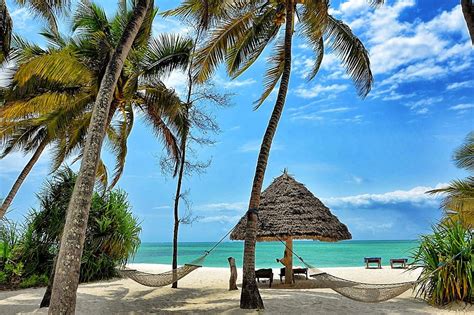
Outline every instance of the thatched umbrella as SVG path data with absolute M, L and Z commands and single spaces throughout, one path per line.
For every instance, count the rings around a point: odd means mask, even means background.
M 337 217 L 332 214 L 329 209 L 302 184 L 298 182 L 291 176 L 285 170 L 283 174 L 275 179 L 267 189 L 262 192 L 261 196 L 260 205 L 258 210 L 259 222 L 257 229 L 257 241 L 275 241 L 282 240 L 286 241 L 285 257 L 280 261 L 286 266 L 285 283 L 293 283 L 293 278 L 292 272 L 293 266 L 291 249 L 292 250 L 293 239 L 310 239 L 331 242 L 348 239 L 351 239 L 351 235 L 346 226 L 339 221 Z M 230 236 L 232 240 L 245 240 L 246 215 L 244 215 L 237 224 Z

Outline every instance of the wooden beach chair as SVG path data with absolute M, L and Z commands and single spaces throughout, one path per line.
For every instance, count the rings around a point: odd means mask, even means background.
M 298 275 L 296 274 L 304 275 L 307 281 L 308 279 L 308 268 L 302 268 L 296 267 L 298 268 L 293 268 L 293 275 Z M 280 278 L 280 282 L 282 282 L 285 275 L 286 269 L 285 267 L 284 267 L 280 269 L 280 275 L 279 273 Z
M 260 282 L 260 278 L 267 279 L 269 279 L 269 287 L 271 288 L 273 280 L 273 270 L 270 268 L 266 269 L 259 269 L 255 271 L 255 276 L 258 282 Z
M 395 259 L 390 259 L 390 264 L 392 269 L 406 269 L 407 267 L 407 263 L 408 259 L 406 258 L 393 258 Z
M 381 266 L 381 261 L 382 261 L 381 257 L 366 257 L 365 256 L 364 261 L 366 265 L 366 269 L 371 269 L 370 264 L 377 264 L 377 268 L 379 269 L 383 268 Z

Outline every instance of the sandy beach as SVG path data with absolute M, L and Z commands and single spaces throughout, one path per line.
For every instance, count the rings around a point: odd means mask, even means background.
M 225 268 L 208 268 L 204 267 L 195 271 L 180 281 L 180 289 L 146 287 L 127 279 L 118 279 L 79 285 L 76 314 L 97 314 L 184 313 L 221 313 L 234 314 L 253 313 L 238 309 L 240 291 L 228 291 L 229 270 Z M 275 279 L 274 288 L 268 288 L 268 283 L 260 283 L 261 292 L 266 308 L 264 313 L 271 314 L 432 314 L 463 314 L 474 313 L 474 308 L 458 305 L 443 309 L 431 307 L 423 301 L 415 299 L 410 290 L 397 298 L 386 302 L 371 304 L 353 301 L 341 296 L 329 289 L 297 289 L 279 288 L 279 279 Z M 374 269 L 368 270 L 357 267 L 333 268 L 321 268 L 325 271 L 337 276 L 353 280 L 374 283 L 393 283 L 414 280 L 419 274 L 398 269 L 391 269 L 385 266 L 382 270 Z M 48 313 L 46 309 L 37 309 L 44 292 L 44 288 L 0 292 L 0 314 Z M 169 270 L 170 266 L 151 264 L 137 264 L 128 266 L 142 271 L 158 273 Z M 241 272 L 239 268 L 239 284 L 241 280 Z M 274 270 L 275 278 L 279 271 Z

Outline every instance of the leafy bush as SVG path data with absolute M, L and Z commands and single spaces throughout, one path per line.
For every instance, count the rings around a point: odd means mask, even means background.
M 0 271 L 0 285 L 7 284 L 8 282 L 8 278 L 7 274 L 4 271 Z
M 25 288 L 42 286 L 46 286 L 48 283 L 48 279 L 49 279 L 47 275 L 37 275 L 35 274 L 21 281 L 19 285 L 20 288 Z
M 474 302 L 474 242 L 473 233 L 459 221 L 444 222 L 437 226 L 433 227 L 433 234 L 422 236 L 419 248 L 415 254 L 414 260 L 414 264 L 423 268 L 420 278 L 420 282 L 417 288 L 417 295 L 423 298 L 433 305 L 444 305 L 454 301 L 461 301 L 470 303 Z
M 136 219 L 131 213 L 126 193 L 120 190 L 113 190 L 100 194 L 95 192 L 93 196 L 82 259 L 80 281 L 85 282 L 95 280 L 106 279 L 116 276 L 115 267 L 126 263 L 129 258 L 135 253 L 140 243 L 139 236 L 141 229 Z M 12 254 L 12 260 L 21 261 L 24 265 L 24 277 L 30 278 L 35 275 L 50 275 L 55 257 L 59 248 L 60 237 L 64 224 L 68 205 L 77 176 L 70 168 L 64 168 L 54 175 L 53 179 L 46 183 L 42 191 L 38 196 L 40 204 L 40 210 L 34 210 L 29 214 L 25 231 L 19 243 Z

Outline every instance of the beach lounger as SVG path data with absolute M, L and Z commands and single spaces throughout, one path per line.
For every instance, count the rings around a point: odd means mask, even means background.
M 407 263 L 408 259 L 404 258 L 393 258 L 395 259 L 390 259 L 390 264 L 392 269 L 406 269 L 407 267 Z
M 296 267 L 298 268 L 293 268 L 293 275 L 302 274 L 300 275 L 305 275 L 306 279 L 308 279 L 308 268 L 300 268 Z M 280 269 L 280 275 L 279 273 L 280 278 L 280 282 L 282 282 L 283 277 L 285 276 L 285 272 L 286 268 L 284 267 Z
M 366 257 L 365 256 L 364 261 L 366 265 L 366 269 L 368 269 L 370 268 L 370 264 L 377 264 L 377 268 L 379 269 L 383 268 L 381 266 L 381 257 Z
M 271 288 L 273 280 L 273 270 L 270 268 L 266 269 L 259 269 L 255 271 L 255 276 L 258 282 L 260 282 L 260 278 L 267 279 L 269 279 L 269 287 Z

